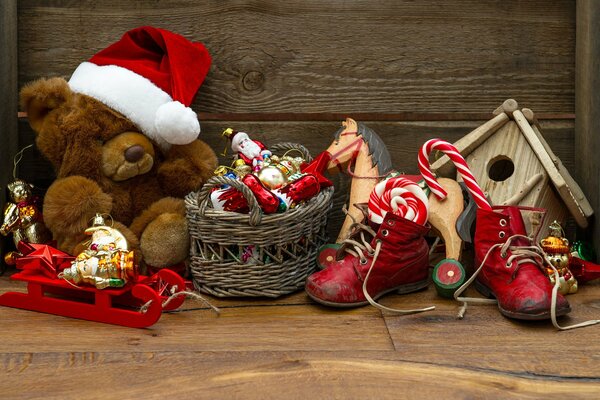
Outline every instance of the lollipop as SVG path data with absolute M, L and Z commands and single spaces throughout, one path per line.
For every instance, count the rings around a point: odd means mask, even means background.
M 370 221 L 377 224 L 381 224 L 388 211 L 419 224 L 423 225 L 427 222 L 428 212 L 428 199 L 426 194 L 417 184 L 412 181 L 402 177 L 393 177 L 378 183 L 371 194 L 368 205 L 368 213 Z

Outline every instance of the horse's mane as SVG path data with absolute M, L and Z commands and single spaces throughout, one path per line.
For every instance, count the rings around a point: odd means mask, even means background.
M 371 157 L 373 167 L 377 166 L 379 175 L 385 175 L 392 171 L 393 169 L 390 155 L 384 143 L 377 133 L 362 123 L 359 122 L 357 136 L 361 136 L 369 149 L 369 154 Z M 345 130 L 342 126 L 335 134 L 335 140 L 339 140 L 341 133 Z

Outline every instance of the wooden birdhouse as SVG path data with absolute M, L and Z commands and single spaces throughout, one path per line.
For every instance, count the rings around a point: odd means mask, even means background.
M 587 227 L 589 218 L 594 212 L 579 186 L 571 176 L 560 160 L 552 151 L 542 135 L 534 113 L 528 108 L 520 109 L 516 101 L 510 98 L 494 111 L 494 117 L 459 140 L 454 144 L 465 158 L 482 189 L 491 200 L 493 205 L 517 205 L 547 208 L 544 231 L 552 221 L 556 220 L 564 224 L 570 215 L 582 229 Z M 442 176 L 453 175 L 453 163 L 444 155 L 432 165 L 432 169 Z

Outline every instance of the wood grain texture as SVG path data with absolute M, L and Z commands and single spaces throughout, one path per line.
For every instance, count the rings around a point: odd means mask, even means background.
M 600 387 L 597 379 L 550 378 L 526 373 L 511 373 L 490 368 L 467 368 L 435 363 L 407 361 L 398 353 L 388 352 L 245 352 L 233 353 L 195 352 L 149 352 L 129 353 L 89 352 L 0 354 L 0 365 L 4 365 L 0 380 L 4 388 L 3 399 L 32 398 L 61 399 L 78 397 L 89 399 L 156 398 L 161 389 L 177 398 L 215 398 L 274 399 L 284 397 L 288 399 L 324 398 L 333 399 L 389 399 L 422 398 L 427 395 L 433 398 L 543 398 L 551 399 L 574 398 L 595 398 Z M 50 391 L 40 384 L 56 381 L 56 373 L 77 378 L 53 386 Z
M 599 360 L 597 356 L 600 345 L 589 340 L 600 332 L 597 328 L 570 331 L 569 336 L 564 336 L 553 327 L 550 321 L 519 321 L 503 317 L 495 305 L 469 305 L 463 321 L 456 318 L 460 303 L 453 300 L 444 300 L 434 297 L 434 290 L 430 290 L 407 296 L 390 297 L 381 302 L 390 307 L 421 307 L 435 302 L 436 311 L 405 317 L 384 314 L 385 319 L 396 349 L 408 360 L 433 362 L 449 362 L 453 365 L 485 369 L 490 368 L 518 374 L 523 373 L 541 377 L 560 376 L 566 378 L 598 378 L 597 367 Z M 600 286 L 597 282 L 580 286 L 580 292 L 567 298 L 573 310 L 567 317 L 559 319 L 559 323 L 566 325 L 600 317 Z M 473 289 L 469 289 L 469 296 L 482 297 Z
M 3 210 L 7 197 L 6 185 L 12 180 L 12 163 L 13 157 L 17 151 L 18 139 L 17 126 L 17 119 L 14 114 L 18 109 L 17 62 L 17 0 L 7 0 L 0 3 L 0 92 L 4 96 L 0 108 L 0 210 Z M 5 238 L 0 235 L 0 255 L 4 254 Z M 3 259 L 0 259 L 0 272 L 2 268 Z
M 166 315 L 151 329 L 131 329 L 6 308 L 0 308 L 3 330 L 0 345 L 0 383 L 3 399 L 24 398 L 154 398 L 165 395 L 183 398 L 278 398 L 284 393 L 290 398 L 414 398 L 428 395 L 437 398 L 596 398 L 600 386 L 598 329 L 594 327 L 560 333 L 548 322 L 518 322 L 504 318 L 494 306 L 471 306 L 464 320 L 456 320 L 457 302 L 437 297 L 434 288 L 413 294 L 385 296 L 380 302 L 395 307 L 413 307 L 435 304 L 437 310 L 419 315 L 399 316 L 381 313 L 370 306 L 354 310 L 332 310 L 311 303 L 303 292 L 287 297 L 288 304 L 278 304 L 278 300 L 249 305 L 243 301 L 229 299 L 219 318 L 204 308 Z M 592 283 L 581 287 L 579 293 L 568 297 L 574 310 L 565 322 L 599 317 L 600 309 L 600 284 Z M 23 285 L 1 277 L 0 292 Z
M 600 3 L 592 0 L 584 0 L 577 3 L 577 34 L 576 63 L 577 67 L 576 84 L 577 91 L 576 102 L 577 121 L 576 119 L 575 151 L 578 155 L 576 179 L 579 179 L 582 188 L 594 210 L 600 210 L 600 185 L 598 177 L 600 168 L 600 161 L 598 156 L 600 152 L 600 139 L 597 135 L 600 131 L 600 77 L 598 73 L 598 61 L 600 57 Z M 593 226 L 589 233 L 597 252 L 600 251 L 600 224 L 596 216 Z
M 76 66 L 118 39 L 126 30 L 142 25 L 156 25 L 179 33 L 190 39 L 203 41 L 213 56 L 213 65 L 194 105 L 196 112 L 290 112 L 368 112 L 387 113 L 410 112 L 490 112 L 509 96 L 540 113 L 573 113 L 574 106 L 575 3 L 569 0 L 499 1 L 462 0 L 453 2 L 429 0 L 419 2 L 389 0 L 373 1 L 246 1 L 238 0 L 225 2 L 180 0 L 156 1 L 29 0 L 19 3 L 19 84 L 47 75 L 70 76 Z

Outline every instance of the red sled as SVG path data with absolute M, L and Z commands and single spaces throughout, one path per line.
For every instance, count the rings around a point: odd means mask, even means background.
M 163 311 L 175 310 L 185 301 L 185 295 L 171 296 L 186 289 L 185 282 L 182 277 L 172 271 L 164 269 L 149 277 L 142 276 L 134 283 L 128 283 L 124 288 L 115 288 L 97 289 L 93 287 L 76 287 L 62 279 L 50 278 L 41 274 L 17 273 L 11 276 L 11 279 L 27 282 L 27 293 L 15 292 L 10 292 L 0 295 L 0 305 L 10 307 L 99 322 L 137 328 L 146 328 L 156 323 L 161 316 Z

